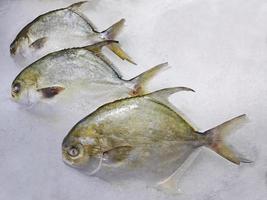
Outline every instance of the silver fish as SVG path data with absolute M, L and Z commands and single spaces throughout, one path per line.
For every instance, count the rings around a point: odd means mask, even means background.
M 202 146 L 206 146 L 233 163 L 238 164 L 250 161 L 241 157 L 228 146 L 224 142 L 224 138 L 229 132 L 231 128 L 245 120 L 245 115 L 241 115 L 204 132 L 200 132 L 196 130 L 180 115 L 169 107 L 167 99 L 170 94 L 180 91 L 193 91 L 189 88 L 181 87 L 164 89 L 147 95 L 118 100 L 104 105 L 77 123 L 70 131 L 63 141 L 62 146 L 62 153 L 64 162 L 73 167 L 80 169 L 88 174 L 96 176 L 108 181 L 128 180 L 137 178 L 151 184 L 162 183 L 167 184 L 173 175 L 195 150 Z
M 23 63 L 24 65 L 29 64 L 49 53 L 63 49 L 88 45 L 105 40 L 112 40 L 119 34 L 126 20 L 122 19 L 113 25 L 105 31 L 99 32 L 90 20 L 81 13 L 79 11 L 79 7 L 87 1 L 83 1 L 71 5 L 67 7 L 48 12 L 39 16 L 23 28 L 18 34 L 10 46 L 10 53 L 19 63 Z M 122 50 L 118 44 L 111 44 L 107 47 L 121 58 L 135 64 L 127 54 Z
M 83 98 L 81 94 L 91 95 L 88 101 L 92 101 L 97 99 L 97 97 L 112 100 L 123 97 L 145 94 L 145 86 L 150 79 L 160 71 L 166 67 L 166 63 L 156 66 L 134 78 L 127 80 L 122 79 L 119 73 L 112 64 L 101 52 L 101 47 L 114 43 L 118 43 L 115 41 L 104 41 L 95 44 L 79 48 L 66 49 L 51 53 L 40 59 L 27 67 L 20 72 L 13 82 L 11 88 L 11 96 L 16 101 L 23 104 L 32 105 L 38 102 L 46 102 L 56 98 L 57 99 L 61 99 L 64 97 L 69 96 L 73 99 L 78 98 Z

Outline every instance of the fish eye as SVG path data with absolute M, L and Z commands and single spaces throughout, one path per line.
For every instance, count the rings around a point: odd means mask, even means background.
M 18 94 L 20 92 L 21 88 L 21 84 L 19 83 L 15 83 L 12 88 L 12 93 L 14 94 Z
M 67 153 L 68 151 L 68 153 L 71 157 L 75 157 L 79 155 L 80 152 L 78 148 L 74 147 L 70 147 L 72 148 L 68 149 Z

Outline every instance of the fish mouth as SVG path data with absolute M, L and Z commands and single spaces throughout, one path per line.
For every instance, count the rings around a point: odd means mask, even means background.
M 10 48 L 10 54 L 11 56 L 15 56 L 16 50 L 15 48 Z
M 83 165 L 78 165 L 73 161 L 68 160 L 65 156 L 64 151 L 62 154 L 62 159 L 64 163 L 65 164 L 70 167 L 74 168 L 90 176 L 92 176 L 96 174 L 101 168 L 103 163 L 103 153 L 99 158 L 95 158 L 95 160 L 87 163 Z M 93 169 L 90 170 L 91 167 L 92 168 L 91 164 L 92 166 L 93 164 Z M 93 162 L 94 164 L 91 163 Z
M 69 161 L 70 160 L 66 159 L 65 156 L 63 152 L 62 159 L 65 165 L 66 164 L 68 166 L 75 168 L 81 168 L 77 166 L 73 163 L 75 162 Z
M 16 44 L 11 44 L 10 47 L 10 54 L 11 56 L 15 56 L 17 49 L 15 45 Z
M 34 103 L 30 101 L 29 97 L 28 99 L 28 94 L 25 98 L 25 99 L 11 92 L 11 96 L 10 99 L 14 102 L 26 108 L 32 108 L 34 105 Z
M 13 91 L 12 93 L 11 91 L 11 95 L 12 99 L 14 99 L 15 101 L 16 96 Z
M 19 103 L 19 98 L 15 93 L 11 91 L 11 95 L 10 99 L 15 102 L 18 103 Z

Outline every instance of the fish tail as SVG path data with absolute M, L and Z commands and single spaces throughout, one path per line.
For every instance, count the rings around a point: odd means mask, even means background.
M 101 32 L 102 37 L 108 40 L 114 40 L 121 31 L 124 25 L 125 21 L 125 19 L 121 19 L 121 20 L 117 22 L 107 29 L 105 31 Z M 135 65 L 137 65 L 136 64 L 128 54 L 121 48 L 119 44 L 111 44 L 107 47 L 123 60 L 126 60 L 131 63 Z
M 246 115 L 244 114 L 239 116 L 225 122 L 224 123 L 204 132 L 202 134 L 206 135 L 207 142 L 206 146 L 208 147 L 226 159 L 238 165 L 241 163 L 248 163 L 253 162 L 241 156 L 236 152 L 228 145 L 226 144 L 224 140 L 226 136 L 230 134 L 233 130 L 234 129 L 238 128 L 239 126 L 240 125 L 247 121 Z
M 142 95 L 146 93 L 146 86 L 148 82 L 160 72 L 168 67 L 168 63 L 164 63 L 157 65 L 137 76 L 127 81 L 134 85 L 132 90 L 130 93 L 131 96 L 135 96 Z

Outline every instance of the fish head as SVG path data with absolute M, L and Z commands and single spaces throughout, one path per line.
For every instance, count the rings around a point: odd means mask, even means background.
M 100 142 L 99 144 L 99 139 L 95 131 L 91 128 L 87 128 L 83 127 L 75 126 L 64 139 L 62 143 L 62 157 L 64 162 L 68 165 L 72 167 L 77 168 L 83 171 L 86 171 L 86 173 L 91 175 L 100 169 L 103 153 L 101 153 Z
M 35 77 L 34 75 L 28 76 L 27 70 L 23 70 L 15 79 L 12 83 L 11 88 L 11 96 L 14 101 L 21 104 L 29 106 L 36 102 L 41 98 L 41 94 L 38 92 L 37 91 L 36 84 L 36 80 L 32 78 Z
M 10 55 L 15 58 L 19 59 L 28 58 L 26 57 L 31 57 L 33 50 L 30 46 L 28 37 L 24 37 L 20 36 L 22 37 L 18 37 L 11 43 L 10 48 Z
M 10 53 L 13 57 L 16 53 L 18 48 L 18 42 L 19 41 L 15 40 L 11 43 L 10 48 Z
M 28 95 L 27 86 L 25 82 L 20 80 L 14 80 L 11 86 L 11 96 L 14 101 L 19 102 L 23 102 L 23 101 Z
M 28 47 L 28 39 L 25 37 L 20 37 L 18 38 L 17 38 L 11 43 L 10 48 L 10 54 L 13 56 L 15 56 L 17 53 L 22 51 L 27 44 Z

